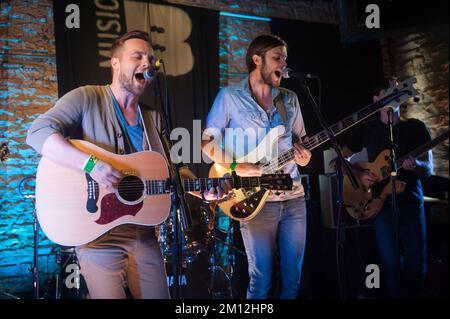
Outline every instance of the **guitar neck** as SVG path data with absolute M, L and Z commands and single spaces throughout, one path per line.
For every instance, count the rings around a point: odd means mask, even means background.
M 408 94 L 405 92 L 399 91 L 389 95 L 378 101 L 367 106 L 329 127 L 330 130 L 335 136 L 341 133 L 365 119 L 372 115 L 383 107 L 404 94 Z M 265 173 L 279 169 L 294 159 L 294 149 L 284 152 L 275 159 L 262 166 Z M 326 130 L 324 130 L 308 138 L 309 139 L 301 144 L 306 148 L 312 150 L 317 147 L 326 142 L 330 139 Z
M 407 93 L 400 91 L 395 93 L 391 94 L 376 102 L 369 105 L 345 118 L 340 121 L 329 127 L 330 130 L 335 136 L 343 132 L 367 118 L 379 110 L 392 101 L 396 99 L 401 95 L 406 94 Z M 302 144 L 306 149 L 312 150 L 317 147 L 326 142 L 330 139 L 326 130 L 324 130 L 311 137 L 306 141 Z
M 261 185 L 260 177 L 238 177 L 233 181 L 232 177 L 213 178 L 209 178 L 187 179 L 183 180 L 184 188 L 187 191 L 202 191 L 217 187 L 218 186 L 222 186 L 227 180 L 233 188 L 246 188 L 257 187 Z
M 402 167 L 403 163 L 407 158 L 411 156 L 411 157 L 416 158 L 423 154 L 445 140 L 448 139 L 449 135 L 449 131 L 447 129 L 447 131 L 434 139 L 422 145 L 405 155 L 399 158 L 396 163 L 397 163 L 398 167 Z
M 233 188 L 244 188 L 259 187 L 261 184 L 261 177 L 238 177 L 235 181 L 230 177 L 224 177 L 222 178 L 209 178 L 187 179 L 183 179 L 183 184 L 184 190 L 188 192 L 195 191 L 202 191 L 221 186 L 227 181 L 231 184 Z M 169 179 L 165 180 L 146 180 L 147 195 L 165 194 L 170 192 L 170 188 L 171 184 Z

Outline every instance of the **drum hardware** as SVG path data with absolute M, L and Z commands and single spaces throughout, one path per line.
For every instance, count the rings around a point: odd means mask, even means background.
M 235 252 L 245 255 L 245 252 L 236 247 L 233 242 L 234 228 L 234 223 L 237 222 L 220 212 L 219 208 L 213 205 L 209 207 L 214 213 L 215 218 L 213 219 L 214 223 L 211 237 L 212 241 L 210 256 L 210 265 L 209 269 L 211 273 L 210 284 L 209 288 L 212 298 L 217 299 L 232 299 L 233 297 L 232 281 L 234 273 L 235 261 Z
M 50 254 L 55 256 L 57 267 L 54 273 L 54 283 L 55 287 L 54 296 L 55 299 L 87 299 L 88 297 L 87 289 L 84 281 L 80 273 L 80 268 L 75 249 L 74 247 L 65 247 L 57 245 L 51 250 Z
M 34 238 L 33 243 L 33 265 L 30 269 L 32 275 L 33 299 L 40 299 L 39 278 L 38 248 L 39 244 L 39 225 L 36 213 L 35 204 L 35 196 L 34 189 L 35 185 L 35 177 L 30 175 L 23 178 L 20 182 L 18 186 L 18 191 L 21 196 L 25 199 L 32 199 L 33 219 L 33 234 Z M 30 191 L 31 188 L 33 191 Z
M 208 204 L 202 204 L 191 209 L 192 216 L 194 217 L 193 221 L 197 229 L 197 239 L 195 245 L 190 245 L 182 235 L 179 242 L 180 243 L 182 252 L 181 263 L 182 270 L 179 285 L 192 287 L 194 285 L 199 283 L 194 283 L 187 277 L 182 276 L 196 271 L 206 263 L 209 274 L 209 278 L 205 282 L 208 287 L 209 296 L 214 299 L 233 298 L 232 285 L 232 281 L 235 264 L 235 253 L 245 255 L 245 252 L 235 246 L 233 242 L 234 229 L 234 221 L 220 211 L 219 207 L 213 204 Z M 156 227 L 156 233 L 160 247 L 166 266 L 172 263 L 173 237 L 174 231 L 172 215 L 164 222 Z M 173 285 L 174 276 L 168 275 L 168 283 Z

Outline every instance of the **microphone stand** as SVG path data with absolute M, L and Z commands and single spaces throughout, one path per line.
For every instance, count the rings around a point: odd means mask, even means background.
M 346 294 L 345 287 L 343 283 L 343 279 L 341 267 L 345 265 L 344 260 L 345 229 L 345 222 L 341 215 L 344 208 L 343 195 L 343 174 L 345 173 L 349 179 L 353 188 L 356 189 L 360 187 L 351 169 L 349 162 L 345 160 L 342 154 L 342 150 L 340 146 L 337 142 L 335 136 L 329 127 L 315 100 L 305 79 L 306 78 L 299 78 L 300 83 L 309 101 L 313 108 L 321 126 L 325 131 L 337 155 L 336 166 L 336 174 L 338 182 L 337 183 L 338 223 L 336 232 L 337 266 L 338 280 L 340 299 L 346 298 Z
M 26 199 L 33 199 L 33 238 L 34 236 L 33 245 L 33 267 L 29 269 L 32 273 L 33 298 L 34 299 L 40 299 L 39 278 L 39 264 L 38 259 L 39 237 L 39 228 L 40 230 L 39 223 L 37 217 L 34 199 L 35 199 L 35 194 L 24 194 L 22 191 L 22 186 L 26 180 L 33 179 L 33 176 L 27 176 L 20 181 L 18 188 L 18 190 L 21 196 Z
M 168 161 L 171 166 L 173 194 L 172 197 L 172 211 L 174 239 L 172 250 L 172 269 L 174 281 L 173 282 L 173 299 L 181 298 L 179 277 L 180 279 L 180 266 L 182 262 L 181 235 L 181 231 L 183 231 L 188 248 L 196 246 L 198 242 L 193 229 L 191 212 L 190 211 L 185 198 L 185 192 L 179 170 L 184 166 L 182 162 L 175 164 L 170 160 L 170 148 L 171 146 L 170 133 L 172 129 L 171 122 L 172 122 L 169 104 L 167 78 L 165 72 L 165 65 L 162 59 L 161 62 L 164 70 L 163 74 L 165 90 L 165 101 L 163 101 L 158 79 L 156 82 L 157 92 L 161 100 L 161 107 L 163 120 L 166 128 L 165 141 L 163 141 L 168 151 Z M 181 223 L 181 228 L 179 223 Z
M 394 111 L 392 107 L 390 107 L 387 112 L 388 118 L 389 142 L 390 156 L 389 160 L 390 162 L 391 190 L 391 208 L 393 225 L 395 249 L 396 262 L 398 267 L 400 267 L 400 262 L 399 239 L 399 212 L 397 202 L 396 186 L 397 178 L 397 171 L 398 171 L 396 162 L 397 158 L 397 146 L 394 135 L 393 130 L 393 121 Z
M 34 240 L 33 269 L 32 268 L 33 276 L 33 297 L 34 299 L 38 299 L 40 298 L 39 293 L 39 277 L 38 260 L 38 256 L 39 234 L 39 224 L 37 219 L 36 210 L 37 209 L 33 208 L 33 220 L 34 218 L 33 225 Z

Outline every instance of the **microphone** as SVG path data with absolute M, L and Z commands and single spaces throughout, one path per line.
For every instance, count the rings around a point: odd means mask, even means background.
M 290 78 L 298 78 L 302 79 L 307 78 L 319 78 L 319 76 L 309 73 L 305 73 L 293 71 L 292 69 L 285 67 L 282 71 L 282 77 L 287 79 Z
M 143 76 L 146 80 L 151 81 L 159 72 L 160 67 L 162 62 L 162 59 L 157 59 L 154 64 L 150 65 L 150 67 L 143 72 Z

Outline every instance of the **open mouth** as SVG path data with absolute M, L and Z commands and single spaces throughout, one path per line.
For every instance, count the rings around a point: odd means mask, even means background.
M 146 80 L 145 79 L 143 73 L 136 73 L 135 76 L 136 79 L 139 83 L 144 84 Z
M 273 73 L 279 78 L 281 78 L 282 75 L 281 71 L 277 70 Z

